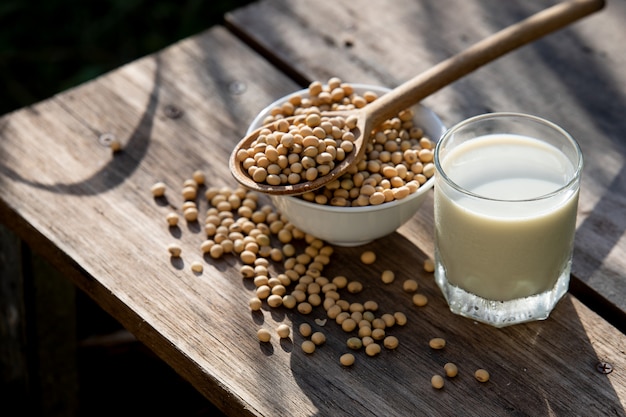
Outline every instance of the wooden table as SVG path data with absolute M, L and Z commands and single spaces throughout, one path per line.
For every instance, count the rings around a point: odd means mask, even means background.
M 0 119 L 0 218 L 3 224 L 74 283 L 228 415 L 290 416 L 367 415 L 626 415 L 626 146 L 624 141 L 626 97 L 624 2 L 609 1 L 605 10 L 489 64 L 423 101 L 449 125 L 473 115 L 493 111 L 516 111 L 540 115 L 566 128 L 579 142 L 586 157 L 578 216 L 571 290 L 546 321 L 496 329 L 450 314 L 432 278 L 420 265 L 433 254 L 432 195 L 417 216 L 392 235 L 358 248 L 336 248 L 325 276 L 345 275 L 364 284 L 362 299 L 377 299 L 382 311 L 405 311 L 409 323 L 388 330 L 400 340 L 399 348 L 371 357 L 356 351 L 357 363 L 348 369 L 339 365 L 347 335 L 331 320 L 322 327 L 313 320 L 325 316 L 319 308 L 309 315 L 268 307 L 252 313 L 247 304 L 254 291 L 241 276 L 237 257 L 203 258 L 199 250 L 202 232 L 184 222 L 173 232 L 164 221 L 170 206 L 180 209 L 182 183 L 197 169 L 205 171 L 208 186 L 235 186 L 227 164 L 228 155 L 256 113 L 273 100 L 313 81 L 337 76 L 348 82 L 393 86 L 496 31 L 554 3 L 547 0 L 528 2 L 441 1 L 436 2 L 306 1 L 263 0 L 229 14 L 225 23 L 30 107 L 6 115 Z M 301 351 L 297 326 L 306 321 L 325 333 L 328 341 L 309 356 Z M 290 339 L 260 344 L 255 334 L 260 327 L 274 329 L 283 322 L 295 329 Z M 441 390 L 432 389 L 430 379 L 448 360 L 457 363 L 461 373 Z M 415 278 L 430 304 L 416 308 L 400 283 Z M 150 187 L 159 180 L 168 184 L 167 201 L 152 198 Z M 358 259 L 363 250 L 374 250 L 379 256 L 375 265 L 363 266 Z M 183 247 L 182 261 L 172 261 L 165 247 L 175 241 Z M 491 371 L 491 381 L 481 385 L 471 376 L 478 367 Z M 395 284 L 382 286 L 379 273 L 386 268 L 396 271 Z M 441 352 L 427 347 L 431 337 L 444 337 L 448 344 Z M 121 142 L 123 150 L 114 154 L 102 142 L 113 137 Z M 197 260 L 205 266 L 201 275 L 191 272 L 190 263 Z

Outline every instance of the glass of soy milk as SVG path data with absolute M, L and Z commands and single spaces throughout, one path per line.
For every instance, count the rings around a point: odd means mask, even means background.
M 559 300 L 568 291 L 582 164 L 582 151 L 573 138 L 559 126 L 535 116 L 513 113 L 491 113 L 470 118 L 449 129 L 436 145 L 435 156 L 436 165 L 434 200 L 435 234 L 435 278 L 452 312 L 498 327 L 547 318 Z

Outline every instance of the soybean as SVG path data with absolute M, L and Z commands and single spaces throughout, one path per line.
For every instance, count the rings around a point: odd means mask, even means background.
M 285 294 L 287 295 L 284 295 L 282 300 L 282 304 L 285 308 L 292 309 L 296 307 L 297 303 L 295 297 L 290 294 Z
M 286 324 L 281 324 L 277 327 L 276 331 L 279 337 L 285 339 L 283 338 L 288 338 L 290 335 L 291 331 L 290 327 Z
M 333 278 L 332 283 L 334 283 L 338 289 L 342 289 L 346 287 L 348 283 L 348 281 L 347 277 L 343 276 L 337 276 Z
M 401 312 L 395 312 L 394 315 L 395 321 L 397 325 L 404 326 L 407 322 L 407 318 L 405 314 Z
M 413 292 L 417 290 L 419 286 L 418 282 L 412 279 L 408 279 L 403 282 L 403 290 L 407 292 Z
M 182 251 L 181 247 L 177 244 L 171 244 L 168 246 L 168 250 L 172 257 L 180 257 Z
M 271 334 L 268 329 L 262 328 L 257 331 L 257 336 L 260 342 L 269 342 L 271 339 Z
M 355 350 L 360 350 L 363 345 L 362 339 L 359 337 L 352 337 L 347 340 L 347 344 L 348 348 Z
M 272 294 L 267 297 L 267 303 L 269 307 L 276 308 L 280 307 L 283 303 L 283 297 L 280 295 L 276 294 Z
M 241 252 L 240 257 L 241 261 L 245 264 L 253 264 L 256 259 L 256 255 L 254 252 L 247 250 L 243 250 L 245 251 Z
M 433 338 L 429 341 L 429 345 L 432 349 L 439 350 L 443 349 L 446 345 L 446 343 L 445 339 L 437 337 L 438 338 Z
M 315 350 L 316 349 L 316 345 L 310 340 L 306 340 L 302 342 L 301 347 L 302 351 L 308 354 L 312 354 Z
M 154 197 L 160 197 L 164 196 L 166 191 L 166 187 L 165 183 L 161 182 L 157 182 L 151 187 L 151 191 Z
M 255 275 L 254 268 L 250 265 L 243 265 L 240 269 L 241 275 L 245 278 L 253 278 Z M 207 248 L 210 249 L 210 246 Z M 204 246 L 202 249 L 203 249 L 204 252 Z
M 373 264 L 376 260 L 376 254 L 372 251 L 366 251 L 362 253 L 360 258 L 361 262 L 367 265 Z
M 252 297 L 249 301 L 249 305 L 251 310 L 254 311 L 259 311 L 262 307 L 262 301 L 257 297 Z
M 191 270 L 197 273 L 199 273 L 203 272 L 203 267 L 202 263 L 198 261 L 194 261 L 191 265 Z
M 381 275 L 381 279 L 383 283 L 388 284 L 389 284 L 393 282 L 395 278 L 395 275 L 393 271 L 389 270 L 384 270 Z
M 174 212 L 170 212 L 166 217 L 166 222 L 167 220 L 168 225 L 173 227 L 177 225 L 179 220 L 179 216 L 178 214 Z
M 394 336 L 388 336 L 384 338 L 383 343 L 384 347 L 391 350 L 397 348 L 399 344 L 399 343 L 398 339 Z
M 428 304 L 428 299 L 425 295 L 420 293 L 417 293 L 413 295 L 412 300 L 415 306 L 422 307 Z
M 326 337 L 324 334 L 324 333 L 317 331 L 319 332 L 314 332 L 311 336 L 311 341 L 316 345 L 320 345 L 325 343 L 326 341 Z
M 365 351 L 368 356 L 375 356 L 381 353 L 381 347 L 379 344 L 375 343 L 371 343 L 366 346 Z
M 385 313 L 380 317 L 383 321 L 385 323 L 385 327 L 392 327 L 394 324 L 395 326 L 395 316 L 389 313 Z
M 433 272 L 435 268 L 434 261 L 432 258 L 428 258 L 424 261 L 423 268 L 426 272 Z
M 205 180 L 205 176 L 203 172 L 199 170 L 195 170 L 192 176 L 192 177 L 195 182 L 199 185 L 200 185 L 204 184 Z
M 299 331 L 302 336 L 305 337 L 309 337 L 312 333 L 312 329 L 309 323 L 301 323 L 299 327 Z
M 371 337 L 375 340 L 382 340 L 385 338 L 386 334 L 385 330 L 381 328 L 376 328 L 371 330 Z
M 373 338 L 369 336 L 366 336 L 361 338 L 363 346 L 367 347 L 368 346 L 371 344 L 375 343 L 375 342 Z
M 360 292 L 363 290 L 363 286 L 361 282 L 357 281 L 352 281 L 348 283 L 347 288 L 348 292 L 352 293 L 353 294 Z
M 217 259 L 221 257 L 225 251 L 225 246 L 223 241 L 222 244 L 218 244 L 212 245 L 209 249 L 209 253 L 212 258 Z
M 490 375 L 488 371 L 484 369 L 477 369 L 474 374 L 475 379 L 480 382 L 483 383 L 488 381 L 490 377 Z
M 348 319 L 343 320 L 341 324 L 342 329 L 346 332 L 350 332 L 354 330 L 357 326 L 357 324 L 355 320 L 351 318 L 346 318 Z
M 120 140 L 116 138 L 112 138 L 110 142 L 109 141 L 109 146 L 113 153 L 117 153 L 117 152 L 121 151 L 122 147 L 121 141 Z
M 358 331 L 358 335 L 360 338 L 367 337 L 371 337 L 372 335 L 372 330 L 370 326 L 365 325 L 361 326 L 360 324 Z
M 456 377 L 458 373 L 458 369 L 457 365 L 451 362 L 449 362 L 444 365 L 444 370 L 446 374 L 446 376 L 451 378 Z
M 340 363 L 344 366 L 352 366 L 355 362 L 355 357 L 353 354 L 347 353 L 340 356 Z
M 312 306 L 310 303 L 306 302 L 302 302 L 297 305 L 297 311 L 302 314 L 310 314 L 312 311 Z
M 438 389 L 442 389 L 444 386 L 444 380 L 442 376 L 438 375 L 433 375 L 431 379 L 431 384 L 433 388 Z
M 196 198 L 197 194 L 197 188 L 193 186 L 185 186 L 182 190 L 182 195 L 185 200 L 193 200 Z

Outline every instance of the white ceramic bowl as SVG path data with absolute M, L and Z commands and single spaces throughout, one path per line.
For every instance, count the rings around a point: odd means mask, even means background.
M 393 232 L 412 217 L 418 210 L 424 201 L 429 190 L 433 188 L 434 178 L 430 178 L 414 193 L 403 199 L 376 205 L 361 207 L 338 207 L 313 203 L 306 201 L 301 198 L 292 196 L 271 196 L 272 201 L 276 208 L 292 223 L 301 230 L 334 245 L 341 246 L 360 246 Z M 421 105 L 415 105 L 414 109 L 416 122 L 430 139 L 434 141 L 438 140 L 445 131 L 445 127 L 437 115 L 429 109 Z M 304 89 L 290 94 L 275 101 L 260 112 L 250 125 L 248 133 L 260 127 L 271 109 L 286 101 L 291 95 L 298 94 L 308 96 L 308 90 Z M 366 91 L 373 91 L 381 95 L 389 91 L 386 87 L 358 84 L 352 84 L 356 93 L 362 93 Z

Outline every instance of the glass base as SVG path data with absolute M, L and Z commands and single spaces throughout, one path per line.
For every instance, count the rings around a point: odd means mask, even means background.
M 532 296 L 508 301 L 497 301 L 485 299 L 448 283 L 443 265 L 437 264 L 435 272 L 435 279 L 445 298 L 451 311 L 456 314 L 499 328 L 511 325 L 532 321 L 543 320 L 547 318 L 558 302 L 566 293 L 569 285 L 571 265 L 571 260 L 564 269 L 552 290 Z

